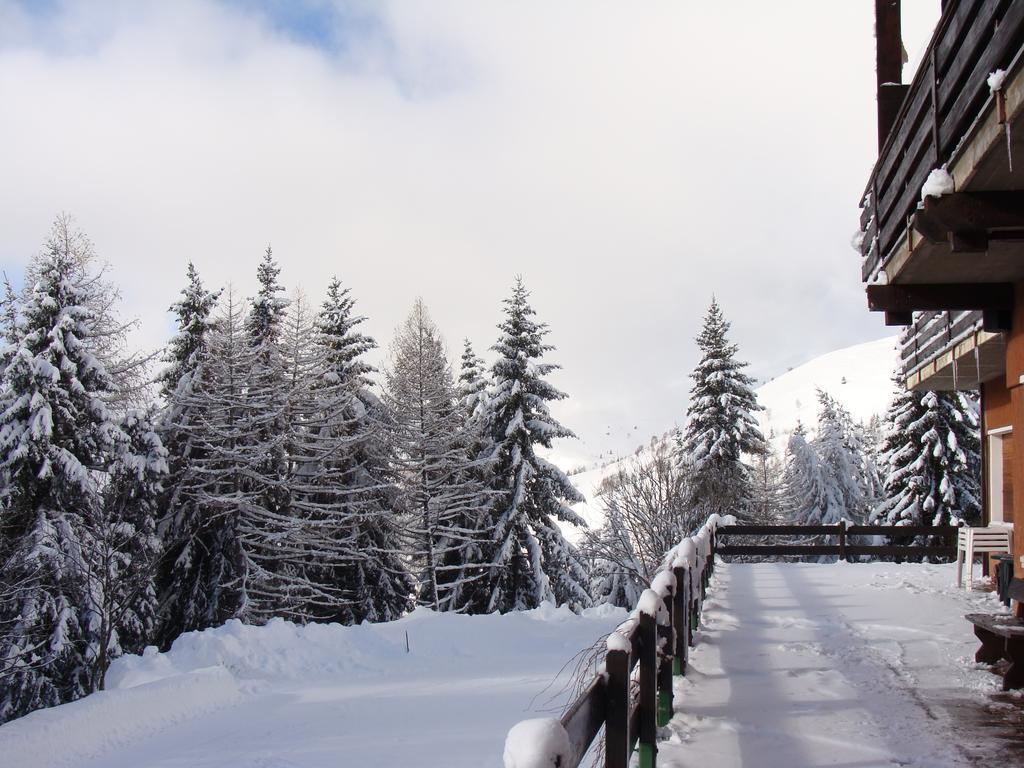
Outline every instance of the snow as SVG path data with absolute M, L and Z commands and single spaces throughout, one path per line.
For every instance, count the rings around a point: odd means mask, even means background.
M 1006 71 L 1002 69 L 997 69 L 987 76 L 986 82 L 991 92 L 993 93 L 1002 89 L 1006 76 Z
M 242 767 L 335 768 L 340 765 L 502 766 L 501 746 L 508 731 L 519 719 L 557 714 L 568 700 L 575 655 L 597 642 L 626 618 L 626 612 L 606 605 L 580 615 L 546 604 L 536 610 L 502 615 L 470 616 L 419 610 L 396 622 L 352 626 L 313 624 L 303 627 L 279 619 L 259 628 L 234 621 L 215 629 L 182 635 L 167 653 L 148 652 L 115 660 L 110 671 L 108 690 L 70 704 L 38 711 L 0 727 L 0 754 L 4 765 L 32 768 L 73 765 L 77 768 Z
M 507 735 L 504 752 L 504 768 L 557 768 L 565 765 L 570 756 L 571 748 L 569 737 L 559 720 L 546 718 L 525 720 L 515 725 Z
M 630 653 L 632 647 L 627 634 L 617 628 L 616 631 L 611 632 L 606 639 L 606 649 L 610 652 L 617 652 Z M 630 632 L 633 625 L 629 625 Z
M 641 614 L 652 617 L 657 617 L 663 609 L 663 603 L 661 597 L 652 589 L 646 589 L 642 594 L 635 609 Z
M 0 751 L 6 764 L 27 768 L 74 765 L 83 768 L 147 766 L 318 768 L 337 765 L 543 767 L 564 763 L 571 746 L 555 716 L 570 699 L 567 675 L 578 653 L 608 634 L 607 648 L 626 651 L 626 636 L 636 621 L 607 606 L 577 615 L 549 604 L 530 612 L 470 617 L 419 609 L 400 621 L 373 625 L 295 625 L 278 619 L 258 628 L 231 621 L 220 628 L 182 635 L 169 652 L 123 657 L 112 664 L 108 690 L 67 705 L 39 711 L 0 727 Z M 1000 679 L 972 658 L 977 644 L 964 613 L 1005 611 L 992 594 L 955 588 L 955 564 L 876 564 L 720 563 L 714 576 L 686 676 L 676 680 L 675 717 L 660 733 L 659 764 L 774 767 L 829 765 L 958 768 L 992 761 L 1005 766 L 1023 753 L 1009 724 L 1000 731 L 1000 714 L 1019 706 L 1019 694 L 1000 694 Z M 649 589 L 641 602 L 660 602 Z
M 927 196 L 938 197 L 950 194 L 955 193 L 955 184 L 952 177 L 945 168 L 938 168 L 931 171 L 924 184 L 921 191 L 921 199 L 924 200 Z
M 1001 713 L 1014 712 L 1016 694 L 999 694 L 1000 678 L 972 660 L 978 643 L 963 615 L 972 612 L 995 613 L 1005 611 L 992 594 L 954 588 L 955 565 L 871 563 L 863 564 L 732 563 L 717 567 L 686 676 L 676 680 L 675 715 L 659 748 L 659 765 L 757 766 L 763 768 L 833 765 L 955 767 L 987 763 L 1014 764 L 1023 755 L 1011 726 L 999 731 Z
M 692 539 L 686 538 L 677 548 L 675 557 L 672 564 L 673 568 L 679 567 L 688 568 L 692 568 L 696 560 L 696 546 Z
M 658 595 L 663 597 L 674 591 L 676 587 L 676 580 L 674 571 L 666 569 L 659 572 L 655 577 L 651 585 L 651 589 Z

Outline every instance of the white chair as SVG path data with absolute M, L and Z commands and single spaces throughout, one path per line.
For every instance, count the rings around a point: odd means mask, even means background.
M 969 590 L 973 585 L 973 566 L 974 556 L 979 553 L 1010 553 L 1012 528 L 1004 526 L 997 526 L 993 526 L 973 528 L 967 527 L 960 528 L 958 532 L 957 555 L 957 586 L 961 585 L 963 578 L 963 570 L 965 558 L 967 565 L 967 574 L 966 585 Z

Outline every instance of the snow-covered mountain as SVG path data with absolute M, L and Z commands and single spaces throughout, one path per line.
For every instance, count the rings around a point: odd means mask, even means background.
M 817 389 L 826 391 L 848 410 L 855 421 L 866 422 L 876 415 L 884 416 L 893 392 L 892 375 L 898 361 L 898 336 L 890 336 L 879 340 L 855 345 L 824 354 L 786 372 L 757 388 L 758 402 L 766 409 L 758 415 L 761 429 L 777 451 L 784 453 L 788 439 L 798 422 L 811 432 L 816 428 L 818 412 Z M 603 480 L 625 468 L 635 459 L 642 460 L 650 453 L 651 446 L 674 439 L 674 429 L 654 438 L 638 454 L 601 465 L 573 475 L 571 479 L 588 500 L 573 507 L 592 527 L 600 526 L 604 515 L 595 494 Z M 564 532 L 573 540 L 579 541 L 579 533 L 567 525 Z

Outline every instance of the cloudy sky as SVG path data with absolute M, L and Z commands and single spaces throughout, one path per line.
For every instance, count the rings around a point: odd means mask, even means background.
M 371 333 L 385 346 L 416 296 L 422 296 L 456 356 L 464 336 L 486 351 L 515 274 L 524 276 L 563 368 L 556 382 L 572 396 L 555 411 L 582 439 L 561 449 L 566 461 L 630 448 L 682 420 L 696 351 L 692 340 L 712 294 L 718 296 L 753 376 L 767 379 L 822 352 L 891 333 L 865 308 L 857 256 L 850 244 L 875 150 L 873 2 L 804 0 L 710 2 L 491 1 L 176 0 L 172 2 L 0 0 L 0 266 L 16 279 L 61 210 L 73 213 L 124 290 L 124 313 L 141 321 L 137 344 L 158 347 L 174 329 L 166 309 L 181 288 L 186 261 L 194 260 L 206 282 L 253 293 L 256 262 L 270 242 L 288 287 L 300 285 L 316 301 L 333 273 L 352 288 Z M 938 14 L 938 0 L 904 0 L 904 38 L 913 64 Z

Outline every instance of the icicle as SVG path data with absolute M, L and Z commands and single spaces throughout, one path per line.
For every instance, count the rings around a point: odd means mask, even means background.
M 974 347 L 974 356 L 976 364 L 976 371 L 978 386 L 980 388 L 981 381 L 980 358 L 979 345 L 976 343 Z
M 1006 138 L 1006 143 L 1008 162 L 1008 167 L 1011 174 L 1013 173 L 1011 137 L 1011 123 L 1007 120 L 1004 124 L 1004 131 Z
M 958 368 L 956 355 L 955 357 L 955 350 L 952 359 L 953 387 L 953 390 L 957 390 Z

